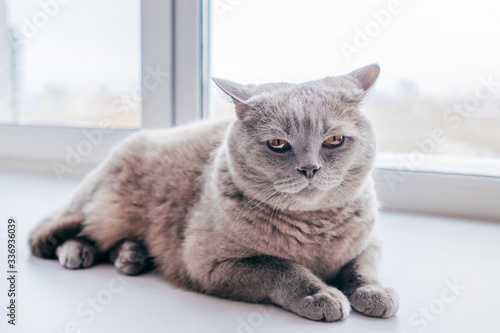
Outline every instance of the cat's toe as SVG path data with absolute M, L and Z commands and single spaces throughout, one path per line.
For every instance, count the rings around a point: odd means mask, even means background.
M 96 259 L 97 249 L 91 244 L 76 239 L 72 239 L 66 241 L 56 249 L 56 254 L 61 265 L 66 268 L 71 269 L 85 268 L 89 267 L 94 263 Z
M 371 286 L 369 285 L 358 288 L 350 297 L 350 303 L 355 310 L 363 314 L 368 316 L 386 318 L 394 316 L 397 312 L 399 307 L 399 298 L 394 289 L 377 286 Z
M 120 247 L 116 258 L 114 261 L 114 266 L 122 273 L 128 275 L 136 275 L 144 271 L 148 267 L 149 261 L 148 253 L 145 247 L 135 242 L 127 240 Z
M 338 290 L 334 288 L 326 288 L 328 289 L 321 290 L 314 295 L 306 296 L 300 303 L 296 311 L 301 316 L 314 320 L 325 320 L 329 322 L 340 321 L 347 317 L 350 311 L 350 305 L 348 299 Z

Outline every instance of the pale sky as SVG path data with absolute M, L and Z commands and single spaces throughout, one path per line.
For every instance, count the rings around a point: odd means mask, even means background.
M 500 28 L 498 16 L 500 3 L 489 0 L 477 0 L 473 2 L 442 0 L 399 0 L 398 14 L 391 15 L 390 22 L 363 48 L 348 62 L 338 46 L 343 42 L 353 45 L 356 27 L 364 30 L 366 25 L 375 22 L 372 11 L 387 10 L 391 0 L 336 1 L 326 0 L 212 0 L 212 75 L 248 83 L 257 83 L 269 81 L 285 81 L 298 82 L 345 73 L 364 65 L 376 62 L 382 66 L 382 72 L 377 87 L 378 91 L 395 91 L 398 80 L 407 79 L 416 81 L 421 92 L 432 94 L 463 94 L 476 85 L 478 76 L 491 74 L 500 81 L 500 45 L 498 35 Z M 46 26 L 42 27 L 24 48 L 21 60 L 21 82 L 25 91 L 34 92 L 45 86 L 62 86 L 73 89 L 101 86 L 114 90 L 127 89 L 138 83 L 140 64 L 140 0 L 73 0 L 62 6 Z M 24 18 L 32 20 L 32 16 L 41 10 L 38 0 L 7 0 L 8 23 L 20 30 L 26 25 Z M 221 3 L 234 7 L 222 14 L 213 6 Z
M 23 91 L 28 94 L 39 91 L 44 86 L 63 87 L 71 90 L 107 87 L 112 91 L 129 90 L 140 80 L 140 0 L 72 0 L 57 9 L 49 9 L 54 12 L 45 25 L 39 28 L 35 35 L 25 35 L 29 25 L 26 21 L 33 23 L 33 16 L 43 11 L 39 3 L 46 3 L 50 1 L 28 0 L 7 0 L 8 25 L 15 28 L 21 36 L 28 36 L 28 43 L 22 47 L 20 62 L 20 77 Z
M 382 71 L 376 90 L 393 91 L 398 80 L 409 79 L 416 81 L 422 92 L 432 94 L 466 93 L 467 86 L 476 86 L 478 76 L 491 74 L 500 81 L 500 21 L 498 17 L 500 3 L 491 0 L 463 1 L 437 0 L 408 0 L 394 1 L 386 0 L 340 1 L 318 0 L 241 0 L 239 5 L 224 13 L 213 8 L 212 23 L 213 45 L 212 75 L 245 82 L 286 81 L 299 82 L 348 72 L 358 67 L 377 62 L 381 65 Z M 391 16 L 390 22 L 357 54 L 353 55 L 350 64 L 344 57 L 339 46 L 342 42 L 353 44 L 356 26 L 364 31 L 366 25 L 375 20 L 370 12 L 386 10 L 390 3 L 399 3 L 397 14 Z

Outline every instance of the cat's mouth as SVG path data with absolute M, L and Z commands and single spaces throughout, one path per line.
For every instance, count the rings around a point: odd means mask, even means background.
M 308 186 L 307 187 L 308 189 L 312 186 L 313 189 L 316 189 L 322 191 L 329 191 L 341 185 L 342 181 L 340 177 L 336 177 L 325 178 L 320 180 L 322 181 L 314 180 L 314 179 L 310 181 Z
M 296 193 L 303 194 L 313 194 L 311 193 L 321 190 L 311 182 L 309 182 L 308 185 L 305 186 L 299 191 Z
M 337 186 L 341 183 L 336 179 L 328 179 L 328 181 L 322 181 L 314 179 L 308 180 L 289 177 L 290 178 L 283 178 L 279 180 L 274 183 L 274 188 L 276 191 L 291 194 L 312 194 L 315 192 L 319 191 L 321 192 L 330 190 L 336 186 Z

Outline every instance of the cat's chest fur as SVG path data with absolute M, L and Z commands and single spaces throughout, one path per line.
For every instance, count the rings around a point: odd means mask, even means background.
M 223 209 L 227 223 L 220 223 L 218 230 L 225 241 L 227 248 L 234 247 L 233 254 L 237 253 L 257 255 L 270 255 L 292 260 L 308 267 L 319 277 L 328 278 L 356 256 L 365 248 L 371 239 L 373 226 L 375 217 L 370 210 L 353 209 L 349 204 L 341 208 L 318 211 L 294 212 L 277 210 L 267 205 L 255 205 L 250 207 L 232 202 L 228 199 L 219 208 Z

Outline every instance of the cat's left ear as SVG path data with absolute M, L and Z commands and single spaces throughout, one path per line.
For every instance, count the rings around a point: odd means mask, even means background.
M 252 96 L 250 87 L 234 82 L 227 80 L 216 78 L 212 78 L 212 79 L 216 85 L 230 97 L 235 105 L 236 113 L 239 118 L 242 118 L 246 110 L 246 101 Z
M 359 86 L 365 91 L 372 87 L 378 77 L 380 72 L 380 68 L 378 64 L 373 64 L 358 69 L 348 74 L 348 76 L 355 78 L 358 82 Z

